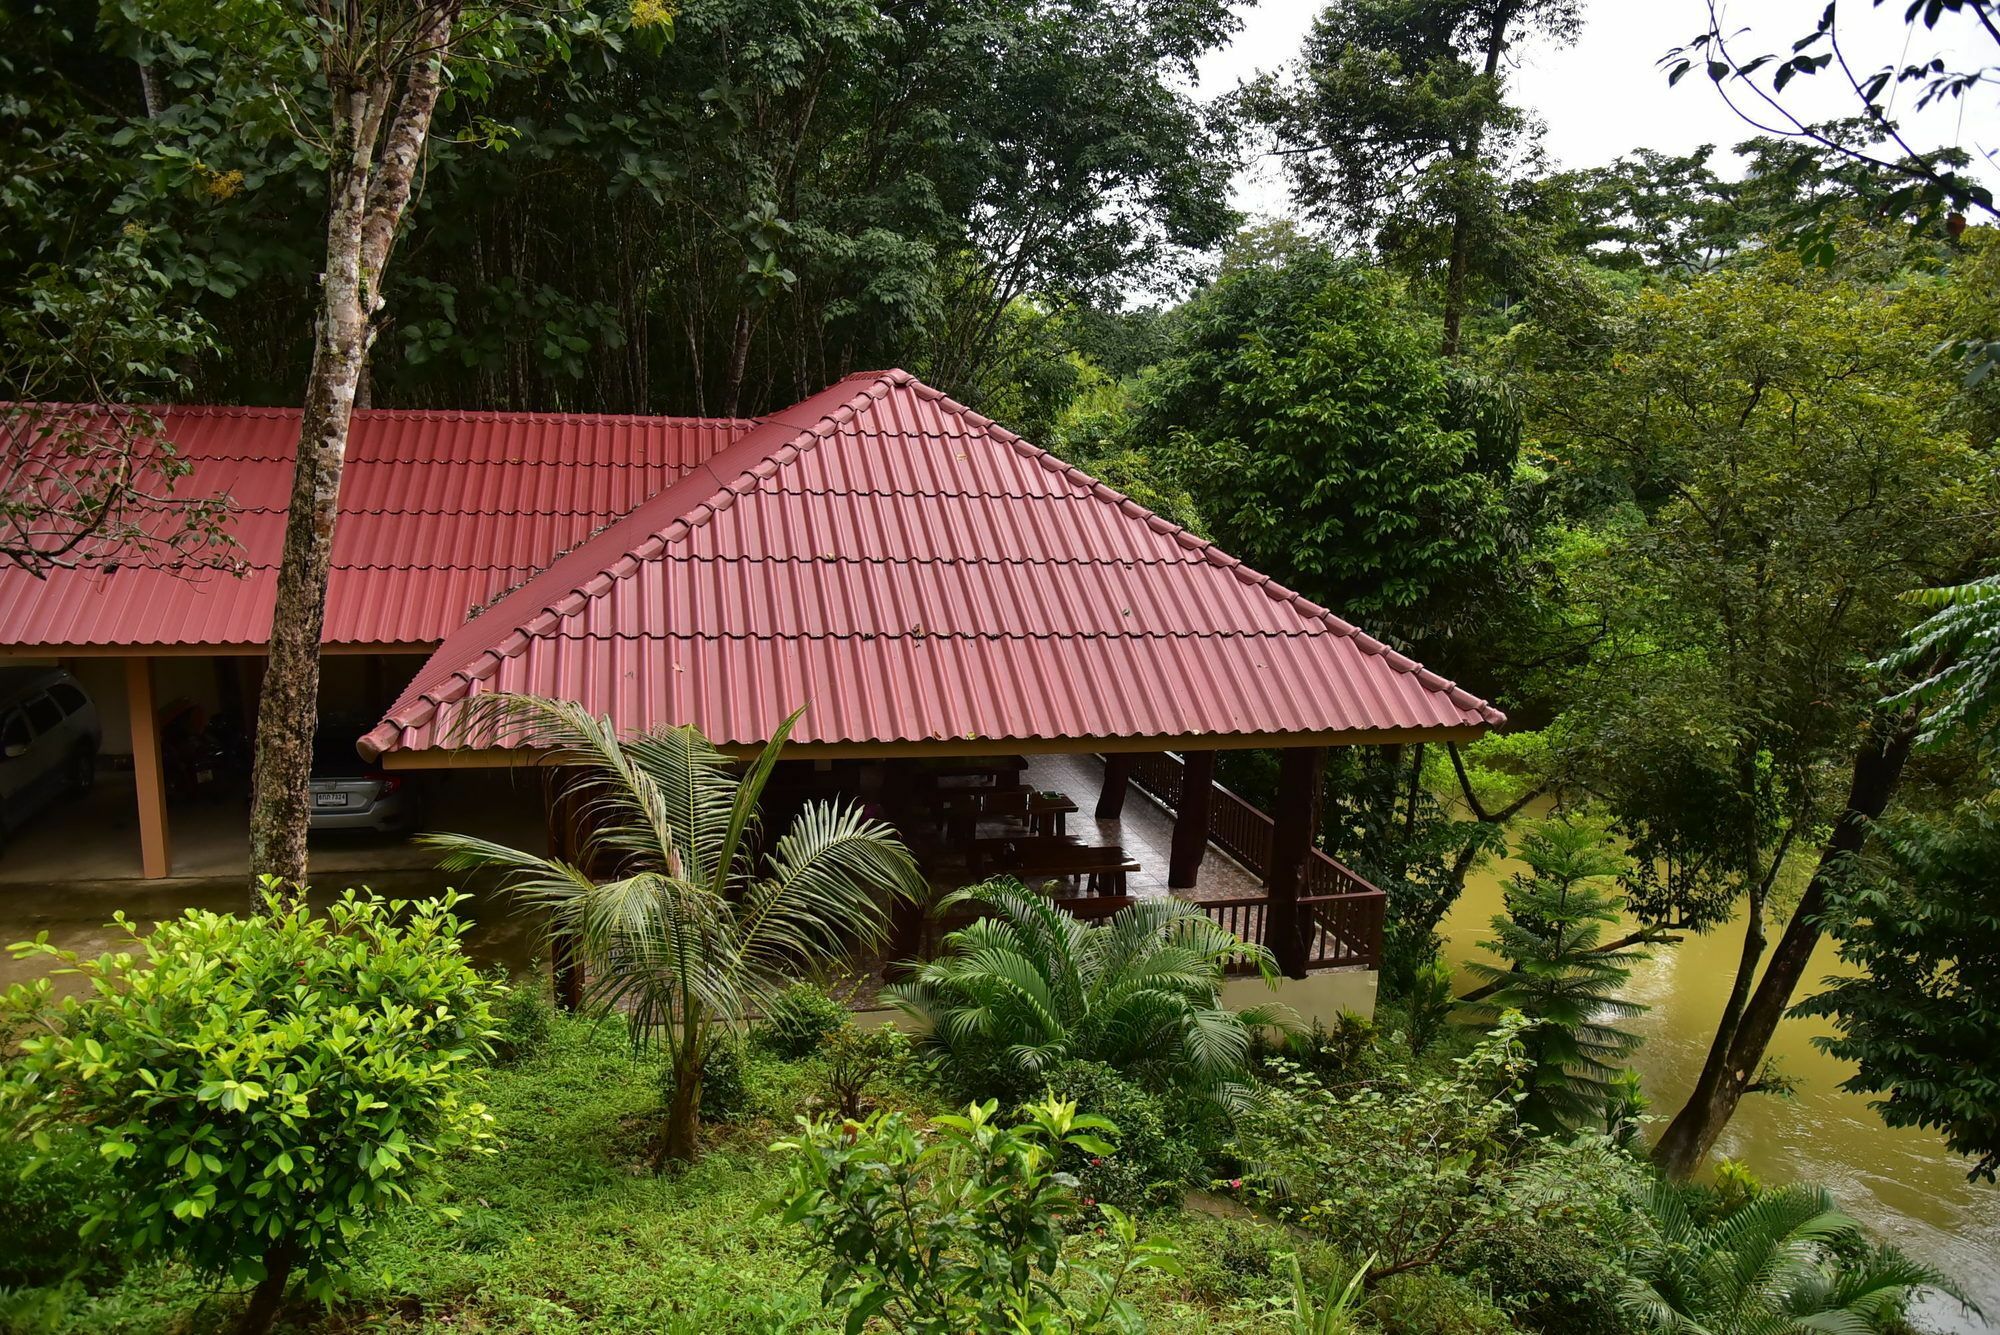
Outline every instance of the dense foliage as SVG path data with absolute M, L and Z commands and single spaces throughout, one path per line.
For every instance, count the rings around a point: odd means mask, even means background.
M 1207 530 L 1228 551 L 1300 593 L 1407 642 L 1428 643 L 1465 631 L 1503 580 L 1516 544 L 1508 491 L 1519 443 L 1518 420 L 1501 393 L 1437 357 L 1423 315 L 1392 278 L 1308 244 L 1271 263 L 1249 263 L 1230 272 L 1183 311 L 1164 357 L 1146 378 L 1128 433 L 1149 443 L 1200 503 Z
M 294 1273 L 313 1296 L 330 1298 L 350 1276 L 356 1248 L 387 1213 L 411 1201 L 454 1150 L 491 1148 L 490 1118 L 468 1090 L 468 1066 L 489 1051 L 494 991 L 463 957 L 457 895 L 411 905 L 348 893 L 318 914 L 298 895 L 269 884 L 262 913 L 243 918 L 192 910 L 144 936 L 120 915 L 128 948 L 90 960 L 41 942 L 15 947 L 20 957 L 43 957 L 89 983 L 87 994 L 50 1004 L 48 986 L 17 985 L 4 999 L 10 1020 L 28 1030 L 0 1079 L 0 1108 L 38 1151 L 25 1168 L 64 1164 L 73 1126 L 115 1170 L 115 1181 L 94 1183 L 81 1230 L 125 1251 L 178 1256 L 199 1274 L 258 1286 L 243 1328 L 266 1329 Z
M 1352 1255 L 1373 1257 L 1372 1278 L 1438 1265 L 1483 1241 L 1531 1231 L 1552 1239 L 1571 1232 L 1592 1240 L 1622 1228 L 1620 1200 L 1638 1179 L 1633 1165 L 1600 1137 L 1550 1142 L 1518 1139 L 1517 1087 L 1531 1065 L 1520 1044 L 1528 1023 L 1515 1014 L 1439 1075 L 1398 1068 L 1349 1088 L 1334 1086 L 1290 1063 L 1280 1063 L 1270 1092 L 1242 1119 L 1237 1150 L 1250 1168 L 1243 1184 L 1279 1217 L 1325 1237 Z
M 1834 894 L 1828 913 L 1844 960 L 1862 971 L 1836 978 L 1797 1009 L 1832 1019 L 1837 1032 L 1816 1042 L 1858 1068 L 1844 1085 L 1857 1092 L 1881 1094 L 1874 1105 L 1889 1125 L 1921 1125 L 1939 1130 L 1951 1151 L 1971 1157 L 1970 1173 L 1993 1181 L 2000 1166 L 2000 1055 L 1993 1038 L 2000 1029 L 2000 800 L 1990 795 L 1942 819 L 1906 818 L 1883 829 L 1878 860 L 1856 871 Z
M 802 1226 L 828 1267 L 822 1294 L 829 1305 L 847 1313 L 849 1331 L 880 1315 L 892 1329 L 938 1335 L 974 1330 L 1010 1330 L 1030 1335 L 1143 1330 L 1139 1312 L 1120 1292 L 1138 1269 L 1173 1267 L 1173 1248 L 1141 1238 L 1131 1218 L 1108 1204 L 1096 1207 L 1113 1242 L 1106 1261 L 1083 1258 L 1067 1235 L 1091 1215 L 1056 1162 L 1064 1150 L 1109 1155 L 1117 1127 L 1053 1098 L 1027 1107 L 1018 1123 L 1002 1124 L 992 1101 L 933 1119 L 931 1136 L 919 1132 L 899 1113 L 880 1114 L 858 1125 L 802 1118 L 799 1137 L 774 1146 L 791 1157 L 783 1219 Z
M 522 13 L 559 19 L 535 51 L 489 49 L 492 25 L 466 24 L 482 44 L 442 103 L 425 192 L 415 205 L 384 294 L 394 317 L 371 364 L 370 393 L 380 405 L 749 413 L 783 406 L 852 370 L 901 363 L 989 409 L 998 395 L 1040 414 L 1049 396 L 1026 381 L 1071 379 L 1041 345 L 1048 315 L 1148 282 L 1170 283 L 1192 253 L 1226 236 L 1235 218 L 1223 200 L 1233 157 L 1230 127 L 1181 91 L 1182 76 L 1236 24 L 1222 0 L 1149 3 L 781 4 L 696 0 L 680 5 L 521 6 Z M 63 3 L 15 8 L 5 17 L 10 78 L 35 95 L 7 109 L 19 130 L 0 157 L 0 197 L 23 244 L 0 246 L 0 292 L 13 289 L 17 264 L 72 263 L 107 238 L 90 225 L 53 232 L 40 221 L 55 215 L 141 229 L 158 264 L 210 321 L 226 354 L 202 360 L 194 389 L 207 400 L 295 401 L 311 341 L 296 312 L 313 279 L 325 200 L 324 161 L 267 98 L 215 78 L 231 51 L 197 27 L 161 33 L 137 7 Z

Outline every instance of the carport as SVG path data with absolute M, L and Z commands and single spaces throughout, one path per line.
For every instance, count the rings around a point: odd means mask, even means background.
M 248 865 L 244 820 L 232 798 L 226 811 L 173 800 L 160 726 L 162 711 L 185 707 L 233 721 L 247 740 L 254 725 L 299 421 L 295 409 L 187 406 L 161 410 L 162 432 L 192 469 L 178 485 L 189 494 L 228 496 L 234 505 L 227 526 L 238 547 L 240 572 L 166 570 L 137 559 L 108 569 L 58 570 L 41 579 L 17 568 L 0 569 L 0 660 L 62 666 L 74 673 L 97 704 L 103 731 L 103 792 L 78 805 L 46 808 L 0 865 L 0 878 L 41 881 L 87 868 L 146 878 L 239 874 Z M 321 718 L 356 722 L 357 735 L 384 712 L 428 655 L 471 615 L 605 524 L 690 470 L 750 424 L 726 420 L 408 411 L 359 411 L 353 422 L 324 623 Z

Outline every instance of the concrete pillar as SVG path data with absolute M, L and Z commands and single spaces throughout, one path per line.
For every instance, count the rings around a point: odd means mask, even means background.
M 1285 748 L 1281 753 L 1270 862 L 1266 877 L 1268 901 L 1265 917 L 1265 942 L 1286 977 L 1306 977 L 1311 922 L 1298 905 L 1305 881 L 1306 860 L 1317 839 L 1325 756 L 1324 747 Z
M 160 739 L 150 658 L 132 657 L 125 660 L 127 697 L 140 831 L 142 874 L 148 878 L 163 878 L 171 873 L 171 850 Z
M 1215 751 L 1184 751 L 1180 799 L 1173 828 L 1168 883 L 1169 889 L 1187 889 L 1195 885 L 1208 842 L 1215 764 Z
M 1133 754 L 1126 751 L 1106 754 L 1103 787 L 1094 813 L 1098 820 L 1114 821 L 1120 819 L 1134 760 Z

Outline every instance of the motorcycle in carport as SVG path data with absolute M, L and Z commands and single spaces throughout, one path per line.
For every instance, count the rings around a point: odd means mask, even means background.
M 161 710 L 159 723 L 162 766 L 168 798 L 180 800 L 198 799 L 218 802 L 226 793 L 231 779 L 232 759 L 225 744 L 199 705 L 187 700 L 175 700 Z

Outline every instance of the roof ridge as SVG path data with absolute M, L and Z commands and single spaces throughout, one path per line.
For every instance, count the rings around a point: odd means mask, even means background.
M 1379 657 L 1393 669 L 1412 676 L 1427 689 L 1440 692 L 1460 708 L 1474 710 L 1495 727 L 1505 723 L 1507 715 L 1489 703 L 1363 631 L 1335 613 L 1250 567 L 1212 542 L 1161 515 L 995 421 L 923 383 L 915 381 L 914 392 L 937 403 L 941 409 L 956 414 L 992 438 L 1012 446 L 1016 452 L 1090 490 L 1131 517 L 1146 522 L 1156 533 L 1173 538 L 1180 545 L 1203 556 L 1209 563 L 1234 573 L 1240 580 L 1262 589 L 1267 595 L 1306 616 L 1319 619 L 1337 634 L 1350 638 L 1362 652 Z
M 691 414 L 588 412 L 470 408 L 356 408 L 352 410 L 355 418 L 456 421 L 506 420 L 575 423 L 648 423 L 753 429 L 765 420 L 757 417 L 719 417 Z M 54 410 L 87 410 L 95 412 L 124 408 L 160 415 L 171 413 L 209 417 L 299 417 L 303 409 L 294 405 L 269 405 L 161 402 L 145 403 L 96 403 L 62 400 L 37 400 L 34 406 Z M 4 400 L 0 406 L 19 406 L 21 401 Z
M 475 683 L 495 675 L 507 660 L 523 652 L 531 641 L 661 553 L 665 548 L 707 523 L 762 481 L 856 417 L 863 407 L 886 396 L 893 388 L 917 382 L 907 371 L 895 370 L 846 376 L 827 390 L 760 420 L 753 429 L 688 472 L 682 478 L 585 539 L 462 625 L 454 635 L 462 634 L 615 529 L 646 510 L 666 503 L 704 471 L 721 480 L 716 462 L 733 455 L 756 459 L 694 505 L 679 511 L 665 527 L 657 529 L 557 597 L 456 668 L 420 688 L 416 679 L 403 699 L 358 743 L 366 754 L 378 754 L 394 742 L 397 730 L 427 721 L 441 705 L 463 698 Z M 857 379 L 868 385 L 809 423 L 795 428 L 776 448 L 757 453 L 764 430 L 789 426 L 782 417 Z

